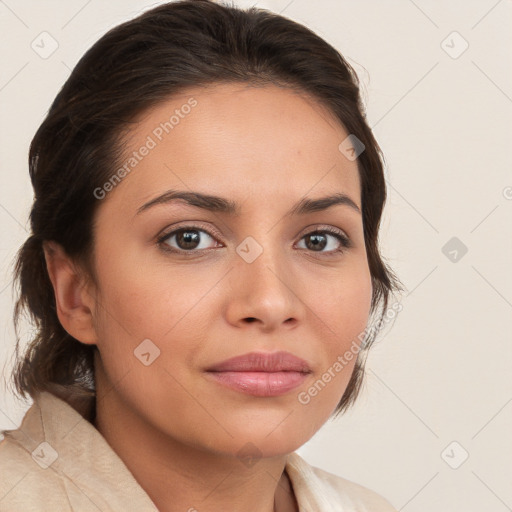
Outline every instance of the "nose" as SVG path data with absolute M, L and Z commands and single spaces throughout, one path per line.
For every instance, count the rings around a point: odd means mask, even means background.
M 285 260 L 285 255 L 276 250 L 271 250 L 265 246 L 263 251 L 254 261 L 250 262 L 237 254 L 234 262 L 235 268 L 229 273 L 228 300 L 226 315 L 229 322 L 238 327 L 243 327 L 249 324 L 256 324 L 262 332 L 270 332 L 280 327 L 293 328 L 300 322 L 304 315 L 305 306 L 300 297 L 300 290 L 297 289 L 299 281 L 293 274 L 292 268 Z

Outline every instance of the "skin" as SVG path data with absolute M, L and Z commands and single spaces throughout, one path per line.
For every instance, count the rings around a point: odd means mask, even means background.
M 337 147 L 348 135 L 337 119 L 309 96 L 275 86 L 256 87 L 245 84 L 219 84 L 205 88 L 193 88 L 145 112 L 132 127 L 125 146 L 127 156 L 142 145 L 154 129 L 192 96 L 198 103 L 101 202 L 96 213 L 94 259 L 97 282 L 88 282 L 56 243 L 46 244 L 47 265 L 56 295 L 59 319 L 66 330 L 83 343 L 96 345 L 97 413 L 95 425 L 161 511 L 171 512 L 188 510 L 270 512 L 275 509 L 281 512 L 298 510 L 284 467 L 287 455 L 303 445 L 329 419 L 346 388 L 355 363 L 355 357 L 306 406 L 298 401 L 298 393 L 306 391 L 351 345 L 367 324 L 372 290 L 360 213 L 344 204 L 323 211 L 286 217 L 287 210 L 303 197 L 316 198 L 343 192 L 362 208 L 357 162 L 348 160 Z M 226 388 L 206 377 L 207 366 L 252 351 L 273 352 L 285 350 L 308 361 L 313 371 L 300 387 L 278 397 L 256 397 Z M 137 215 L 137 208 L 170 189 L 192 191 L 221 196 L 240 203 L 241 215 L 205 211 L 179 201 L 155 206 Z M 198 225 L 202 243 L 191 258 L 163 250 L 163 245 L 185 253 L 176 236 L 159 245 L 155 239 L 166 227 L 168 232 L 188 224 Z M 309 245 L 307 234 L 328 226 L 341 230 L 352 241 L 352 247 L 334 253 L 342 244 L 332 235 L 325 232 L 327 246 L 317 250 Z M 249 264 L 235 250 L 250 235 L 263 249 L 262 254 Z M 133 353 L 146 338 L 160 349 L 160 355 L 147 367 Z M 253 465 L 245 464 L 238 451 L 249 443 L 257 447 L 259 456 Z

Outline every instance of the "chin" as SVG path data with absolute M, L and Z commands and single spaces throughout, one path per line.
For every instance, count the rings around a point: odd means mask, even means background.
M 263 436 L 242 435 L 234 438 L 225 446 L 219 444 L 215 445 L 216 451 L 239 459 L 249 467 L 256 461 L 260 459 L 286 456 L 299 448 L 308 440 L 306 439 L 300 439 L 296 436 L 292 436 L 288 435 L 271 438 L 272 436 L 265 437 Z
M 278 414 L 268 414 L 259 421 L 255 418 L 251 418 L 249 414 L 244 415 L 245 419 L 232 420 L 227 423 L 230 436 L 224 433 L 220 438 L 208 440 L 210 447 L 216 451 L 236 456 L 242 458 L 246 457 L 263 458 L 284 456 L 295 451 L 308 441 L 324 422 L 319 420 L 315 425 L 307 423 L 297 415 L 289 410 L 280 410 Z

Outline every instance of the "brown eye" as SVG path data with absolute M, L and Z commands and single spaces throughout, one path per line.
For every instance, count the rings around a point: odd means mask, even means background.
M 318 233 L 308 234 L 305 238 L 310 242 L 305 242 L 308 249 L 321 251 L 326 247 L 328 243 L 326 235 Z
M 306 241 L 305 243 L 306 249 L 313 252 L 329 254 L 342 252 L 351 246 L 350 240 L 340 231 L 329 228 L 320 230 L 316 230 L 305 235 L 301 238 Z M 330 241 L 329 238 L 334 239 L 334 241 Z M 327 247 L 327 250 L 323 250 Z
M 214 240 L 213 236 L 203 229 L 191 226 L 178 229 L 166 234 L 159 238 L 158 243 L 166 246 L 165 249 L 174 252 L 197 252 L 202 250 L 211 248 L 211 241 Z
M 180 230 L 175 234 L 177 246 L 181 249 L 196 249 L 200 243 L 201 236 L 197 230 Z

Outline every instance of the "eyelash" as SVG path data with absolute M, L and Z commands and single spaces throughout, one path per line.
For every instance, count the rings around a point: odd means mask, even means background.
M 164 233 L 157 238 L 157 244 L 163 251 L 171 253 L 183 255 L 187 257 L 195 256 L 199 253 L 212 250 L 216 248 L 204 249 L 195 249 L 187 250 L 172 248 L 164 242 L 181 231 L 197 231 L 204 232 L 213 239 L 221 237 L 219 235 L 210 233 L 208 229 L 195 225 L 186 225 L 169 232 Z M 322 251 L 308 251 L 314 253 L 316 252 L 327 257 L 344 253 L 348 249 L 352 247 L 352 242 L 347 236 L 337 229 L 329 226 L 321 226 L 303 235 L 300 240 L 310 235 L 327 233 L 335 237 L 340 243 L 340 248 L 326 252 Z M 307 251 L 309 249 L 301 249 Z

